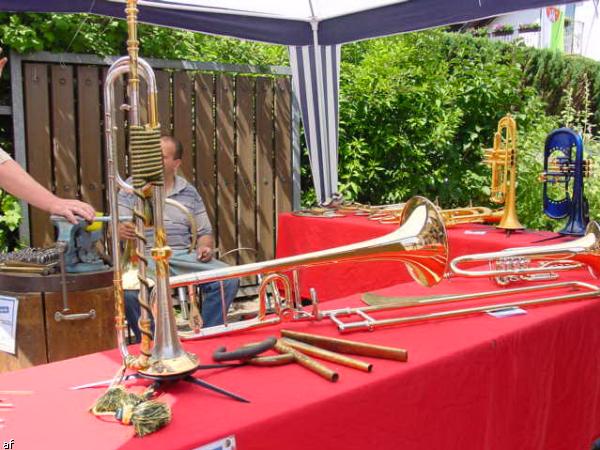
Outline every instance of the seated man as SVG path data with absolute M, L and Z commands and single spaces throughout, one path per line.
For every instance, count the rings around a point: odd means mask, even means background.
M 212 228 L 202 199 L 196 189 L 182 177 L 176 174 L 182 160 L 183 147 L 178 140 L 170 136 L 162 136 L 161 143 L 164 165 L 165 196 L 184 205 L 196 219 L 197 225 L 197 240 L 196 249 L 190 252 L 191 234 L 189 220 L 181 210 L 167 203 L 164 209 L 164 225 L 167 236 L 167 242 L 173 251 L 170 261 L 171 275 L 214 269 L 228 265 L 213 258 L 214 240 L 212 234 Z M 202 285 L 203 300 L 201 313 L 204 327 L 208 327 L 223 324 L 224 320 L 222 307 L 220 282 L 211 282 Z M 137 298 L 138 291 L 125 290 L 125 310 L 127 320 L 136 337 L 136 341 L 140 341 L 140 331 L 137 323 L 140 315 L 140 308 Z M 135 205 L 135 195 L 123 192 L 119 192 L 119 216 L 131 216 Z M 226 306 L 227 309 L 235 297 L 239 286 L 239 280 L 235 279 L 223 280 Z M 119 224 L 119 234 L 121 239 L 135 239 L 135 230 L 132 222 Z M 150 227 L 146 232 L 148 251 L 153 245 L 153 231 Z M 149 258 L 149 276 L 154 270 L 152 258 Z

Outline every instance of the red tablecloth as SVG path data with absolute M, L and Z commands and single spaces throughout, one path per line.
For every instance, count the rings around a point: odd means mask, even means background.
M 354 243 L 381 236 L 396 230 L 397 225 L 388 225 L 368 220 L 362 216 L 348 216 L 334 219 L 301 217 L 287 213 L 279 215 L 276 253 L 278 258 L 306 253 Z M 309 288 L 315 288 L 321 302 L 360 292 L 364 292 L 412 280 L 403 264 L 394 262 L 370 262 L 365 264 L 347 263 L 299 269 L 301 297 L 309 298 Z M 450 254 L 450 258 L 465 254 L 501 250 L 506 248 L 530 245 L 544 245 L 557 243 L 572 239 L 571 237 L 559 237 L 550 241 L 536 242 L 558 237 L 555 233 L 527 230 L 516 232 L 508 236 L 504 232 L 492 226 L 469 224 L 447 229 Z
M 416 450 L 440 448 L 462 450 L 564 450 L 587 449 L 600 432 L 600 304 L 597 299 L 529 308 L 527 314 L 500 319 L 482 315 L 450 320 L 443 320 L 345 335 L 348 339 L 407 348 L 409 355 L 408 363 L 364 358 L 375 365 L 371 374 L 339 366 L 340 379 L 335 385 L 295 365 L 272 368 L 247 367 L 199 372 L 201 378 L 252 400 L 246 405 L 182 381 L 167 388 L 161 399 L 173 405 L 173 421 L 166 428 L 142 439 L 132 437 L 132 428 L 93 417 L 87 410 L 102 391 L 98 389 L 71 391 L 69 386 L 112 377 L 120 363 L 116 351 L 101 353 L 0 375 L 0 390 L 33 390 L 34 395 L 9 397 L 15 408 L 0 414 L 6 422 L 0 432 L 3 441 L 14 439 L 16 449 L 62 448 L 67 449 L 190 449 L 233 434 L 240 449 L 351 449 L 382 448 Z M 488 280 L 452 279 L 428 290 L 413 282 L 380 290 L 385 295 L 407 295 L 475 291 L 495 288 Z M 221 344 L 230 349 L 276 334 L 278 326 L 229 336 L 184 344 L 188 350 L 197 353 L 204 362 L 210 362 L 210 353 Z M 339 335 L 330 321 L 287 324 L 287 328 L 333 336 Z M 358 294 L 326 303 L 324 309 L 360 305 Z M 386 313 L 385 317 L 441 309 L 431 306 Z M 564 275 L 562 279 L 591 280 L 584 270 Z M 147 382 L 133 382 L 139 388 Z M 482 304 L 471 301 L 460 305 Z

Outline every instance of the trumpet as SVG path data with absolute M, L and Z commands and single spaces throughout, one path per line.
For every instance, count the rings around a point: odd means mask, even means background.
M 501 285 L 517 279 L 534 280 L 539 279 L 539 275 L 574 269 L 585 265 L 595 278 L 600 272 L 600 225 L 594 221 L 589 223 L 584 236 L 574 241 L 544 246 L 515 248 L 494 252 L 466 255 L 455 258 L 449 263 L 452 273 L 467 277 L 487 277 L 495 279 Z M 490 270 L 481 270 L 465 269 L 460 266 L 466 264 L 482 263 L 487 262 L 491 264 Z M 532 267 L 531 263 L 539 263 Z
M 493 149 L 485 149 L 485 162 L 490 165 L 492 173 L 490 201 L 497 204 L 503 204 L 505 205 L 497 228 L 508 230 L 517 230 L 525 228 L 519 222 L 516 211 L 517 154 L 517 140 L 516 121 L 509 113 L 498 122 L 497 131 L 494 136 L 494 140 Z
M 189 338 L 201 337 L 278 323 L 289 320 L 314 320 L 320 318 L 317 299 L 313 294 L 312 311 L 303 311 L 298 284 L 298 269 L 340 262 L 364 262 L 377 260 L 396 261 L 404 263 L 413 279 L 425 286 L 431 286 L 441 281 L 446 270 L 448 258 L 448 250 L 447 237 L 443 220 L 437 208 L 428 200 L 422 197 L 412 197 L 403 208 L 402 225 L 393 232 L 381 237 L 357 243 L 311 253 L 261 262 L 175 276 L 169 279 L 171 288 L 260 274 L 264 275 L 259 291 L 259 310 L 257 318 L 241 322 L 203 329 L 197 334 L 188 335 Z M 275 317 L 267 317 L 268 302 L 267 287 L 272 284 L 279 285 L 285 293 L 283 297 L 275 297 Z M 284 272 L 293 271 L 292 281 Z

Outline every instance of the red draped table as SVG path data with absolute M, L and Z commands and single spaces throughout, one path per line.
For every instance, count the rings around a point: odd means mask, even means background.
M 114 350 L 0 375 L 0 390 L 32 390 L 34 395 L 11 397 L 14 408 L 0 414 L 5 422 L 0 434 L 4 442 L 14 438 L 15 448 L 116 449 L 191 449 L 234 435 L 239 449 L 350 449 L 385 448 L 416 450 L 435 448 L 472 450 L 561 450 L 588 449 L 600 433 L 600 306 L 596 299 L 529 308 L 526 314 L 502 318 L 483 314 L 449 320 L 441 320 L 344 335 L 348 339 L 406 348 L 410 358 L 404 363 L 363 357 L 375 366 L 371 374 L 327 363 L 338 370 L 341 379 L 333 384 L 294 364 L 274 368 L 246 367 L 198 372 L 200 378 L 248 398 L 252 403 L 243 404 L 186 382 L 167 386 L 161 398 L 172 406 L 173 423 L 146 438 L 134 438 L 132 428 L 91 416 L 87 411 L 102 389 L 69 390 L 70 386 L 111 377 L 119 368 L 120 358 Z M 187 350 L 197 353 L 203 362 L 211 362 L 210 354 L 222 344 L 230 349 L 274 335 L 283 327 L 323 335 L 340 336 L 332 322 L 323 320 L 318 322 L 298 322 L 184 344 Z M 376 291 L 385 295 L 402 296 L 482 291 L 496 288 L 490 281 L 451 278 L 428 290 L 412 282 L 395 285 Z M 385 312 L 380 317 L 397 317 L 457 307 L 449 304 Z M 324 303 L 323 309 L 362 305 L 359 294 L 354 294 Z M 581 270 L 563 274 L 561 280 L 593 281 L 586 271 Z M 459 307 L 496 303 L 504 298 L 461 302 Z M 141 390 L 148 382 L 127 382 L 135 390 Z M 530 241 L 544 237 L 528 233 Z M 360 270 L 369 270 L 369 263 Z

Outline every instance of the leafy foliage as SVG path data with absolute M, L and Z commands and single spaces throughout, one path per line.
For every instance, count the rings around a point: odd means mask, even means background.
M 16 198 L 0 190 L 0 252 L 6 252 L 12 250 L 16 244 L 16 237 L 14 233 L 16 231 L 20 224 L 22 217 L 20 204 Z
M 124 20 L 81 14 L 13 14 L 1 13 L 0 18 L 0 42 L 22 54 L 38 51 L 84 53 L 102 55 L 117 55 L 126 53 L 127 26 Z M 160 58 L 212 61 L 252 64 L 284 64 L 288 61 L 285 47 L 204 35 L 175 29 L 146 25 L 139 26 L 140 56 Z

